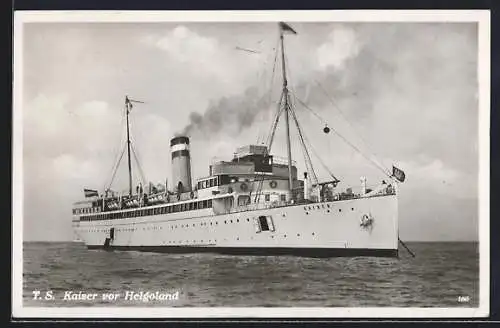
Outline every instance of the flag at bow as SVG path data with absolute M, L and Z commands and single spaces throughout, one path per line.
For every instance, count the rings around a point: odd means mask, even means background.
M 84 189 L 84 193 L 86 198 L 89 197 L 93 197 L 98 196 L 98 191 L 96 190 L 88 189 Z
M 401 182 L 404 182 L 405 178 L 405 172 L 402 170 L 394 166 L 393 167 L 393 171 L 392 176 L 394 177 Z
M 284 33 L 289 32 L 293 34 L 297 34 L 297 32 L 289 25 L 283 22 L 280 22 L 279 24 L 281 32 Z

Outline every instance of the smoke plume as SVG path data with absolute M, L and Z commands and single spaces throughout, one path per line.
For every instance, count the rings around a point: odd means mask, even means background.
M 231 136 L 236 136 L 244 129 L 249 128 L 255 122 L 256 118 L 262 111 L 269 110 L 270 101 L 268 96 L 259 91 L 257 87 L 251 87 L 246 90 L 243 95 L 222 98 L 216 102 L 211 104 L 204 114 L 193 112 L 189 115 L 189 123 L 176 135 L 182 135 L 191 136 L 197 134 L 209 138 L 213 135 L 221 132 Z

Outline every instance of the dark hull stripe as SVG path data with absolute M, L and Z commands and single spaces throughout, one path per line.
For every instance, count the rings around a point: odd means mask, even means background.
M 148 252 L 171 253 L 210 253 L 230 255 L 265 256 L 288 255 L 307 257 L 323 258 L 328 257 L 355 257 L 359 256 L 380 257 L 398 257 L 398 249 L 357 249 L 335 248 L 302 248 L 280 247 L 207 247 L 185 246 L 119 246 L 87 245 L 88 249 L 99 249 L 123 251 L 137 251 Z

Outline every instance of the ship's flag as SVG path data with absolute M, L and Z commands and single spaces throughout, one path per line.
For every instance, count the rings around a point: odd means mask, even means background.
M 297 32 L 289 25 L 283 22 L 280 22 L 279 24 L 280 28 L 283 33 L 289 32 L 293 34 L 297 34 Z
M 88 189 L 84 189 L 85 198 L 86 197 L 91 197 L 98 196 L 98 191 L 96 190 Z
M 402 170 L 394 166 L 393 167 L 393 171 L 392 176 L 393 176 L 398 180 L 401 182 L 404 182 L 405 178 L 405 172 Z
M 129 96 L 126 96 L 125 101 L 127 108 L 127 110 L 130 114 L 130 110 L 131 111 L 133 107 L 132 103 L 128 97 Z

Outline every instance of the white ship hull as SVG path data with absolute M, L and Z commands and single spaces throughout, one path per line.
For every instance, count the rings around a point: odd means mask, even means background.
M 211 209 L 206 209 L 160 215 L 108 220 L 74 222 L 74 228 L 79 238 L 91 249 L 130 250 L 181 253 L 206 252 L 247 255 L 275 255 L 290 254 L 315 257 L 330 256 L 397 256 L 398 242 L 398 212 L 396 195 L 384 195 L 382 196 L 289 206 L 239 212 L 214 216 Z M 260 216 L 272 217 L 271 231 L 258 231 L 254 219 Z M 368 217 L 372 219 L 370 224 L 362 221 Z
M 156 187 L 150 181 L 147 189 L 141 184 L 133 186 L 129 130 L 129 114 L 133 103 L 143 103 L 125 97 L 129 184 L 128 193 L 120 192 L 116 196 L 109 185 L 100 196 L 97 190 L 84 188 L 85 197 L 92 199 L 74 203 L 73 224 L 78 239 L 83 241 L 89 248 L 102 248 L 110 250 L 131 250 L 185 253 L 194 252 L 213 252 L 230 254 L 269 255 L 293 254 L 308 256 L 347 256 L 366 255 L 397 256 L 398 244 L 398 217 L 396 184 L 405 180 L 404 172 L 394 166 L 392 174 L 384 169 L 390 184 L 383 180 L 375 189 L 366 187 L 366 177 L 361 177 L 361 192 L 353 192 L 353 188 L 337 189 L 338 180 L 328 169 L 330 181 L 319 181 L 314 169 L 303 133 L 289 97 L 286 74 L 283 29 L 295 32 L 289 25 L 280 22 L 282 79 L 283 85 L 275 118 L 266 144 L 242 146 L 237 149 L 232 159 L 211 161 L 208 176 L 193 180 L 191 176 L 191 164 L 190 139 L 185 131 L 170 139 L 172 180 Z M 284 162 L 270 152 L 280 115 L 286 115 L 287 141 L 287 158 Z M 305 162 L 304 180 L 299 180 L 297 166 L 292 159 L 289 119 L 296 125 Z M 326 124 L 322 131 L 327 135 L 330 129 Z M 114 178 L 121 156 L 113 172 Z

